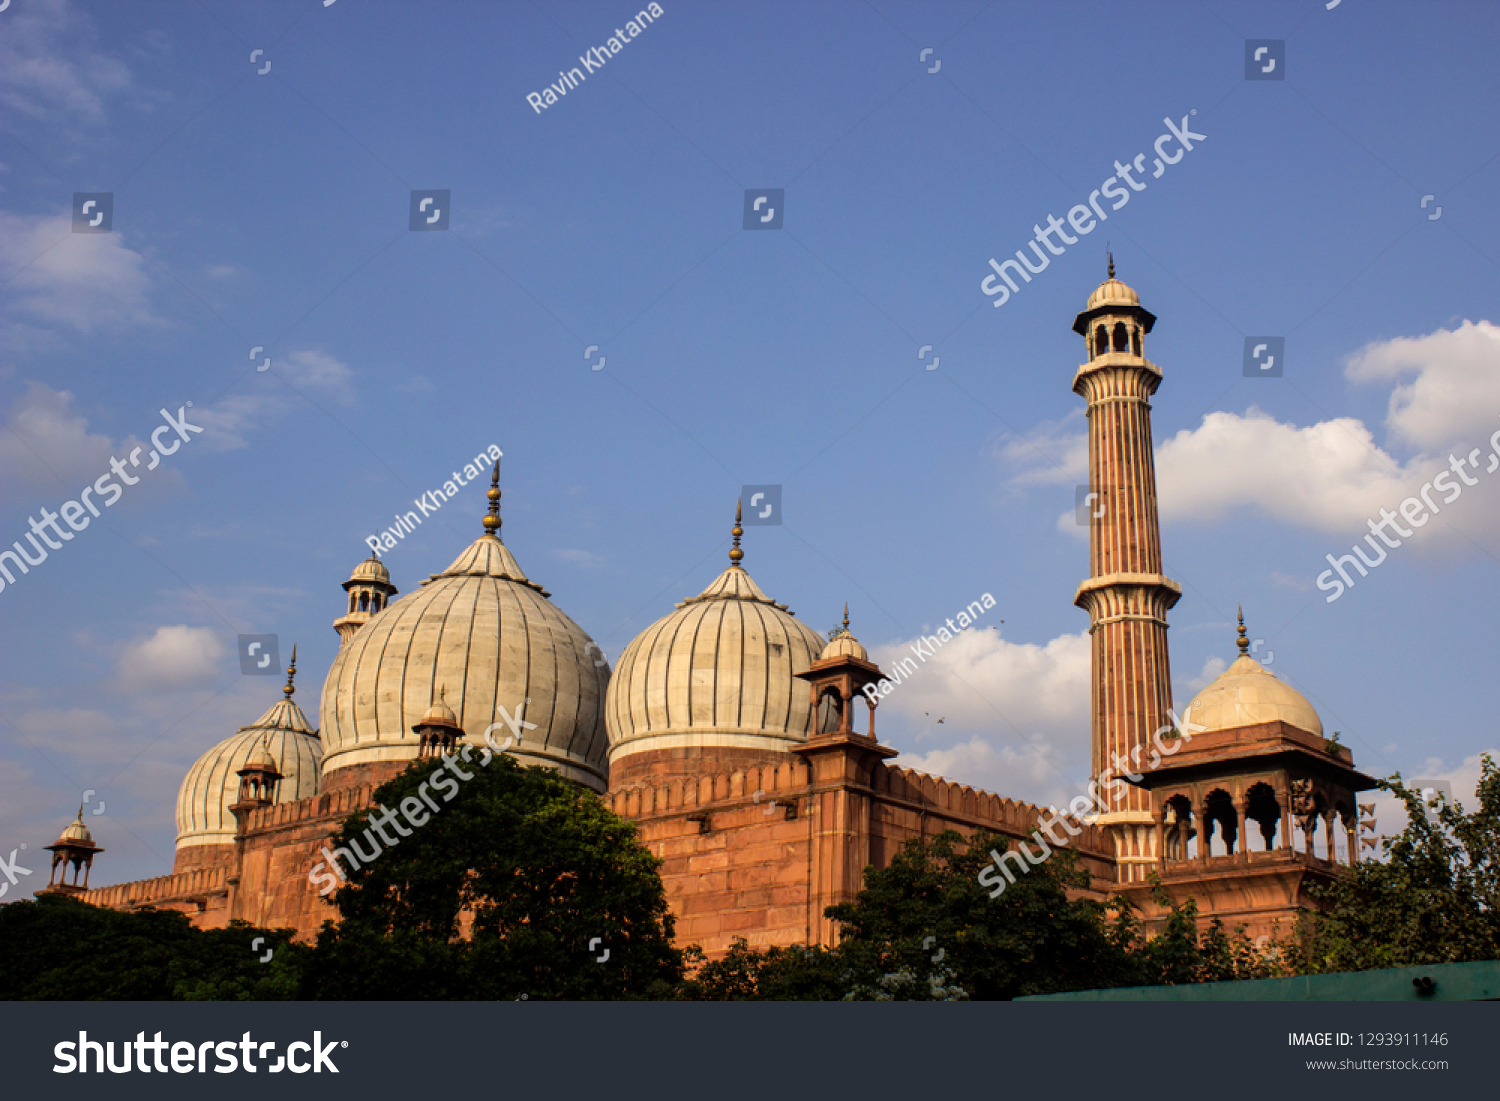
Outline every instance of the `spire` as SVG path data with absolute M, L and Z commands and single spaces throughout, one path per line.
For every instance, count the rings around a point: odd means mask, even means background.
M 848 605 L 845 601 L 842 626 L 844 631 L 848 633 L 849 627 L 849 622 Z
M 1115 279 L 1115 273 L 1112 254 L 1112 250 L 1111 252 L 1107 252 L 1108 258 L 1108 279 Z
M 295 692 L 294 684 L 294 680 L 296 669 L 296 645 L 295 643 L 287 673 L 288 678 L 287 683 L 283 690 L 285 697 L 289 700 Z
M 737 501 L 735 524 L 732 530 L 733 545 L 728 554 L 733 567 L 739 567 L 745 553 L 740 549 L 740 541 L 743 531 L 741 524 L 742 516 L 741 503 Z
M 1247 655 L 1249 650 L 1250 645 L 1247 635 L 1243 617 L 1242 606 L 1237 606 L 1238 618 L 1237 641 L 1237 645 L 1242 656 Z
M 499 538 L 499 530 L 502 524 L 499 514 L 499 504 L 502 494 L 498 487 L 499 483 L 500 460 L 496 459 L 494 464 L 491 487 L 486 494 L 489 501 L 487 514 L 482 521 L 486 534 Z

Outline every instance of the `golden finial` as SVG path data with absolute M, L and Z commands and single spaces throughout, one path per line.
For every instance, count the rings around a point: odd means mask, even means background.
M 849 629 L 849 622 L 848 605 L 846 601 L 844 606 L 844 610 L 842 627 L 844 632 L 847 633 Z
M 83 803 L 80 803 L 77 815 L 77 820 L 80 824 L 82 821 L 82 813 L 84 805 Z
M 740 548 L 740 541 L 743 531 L 741 524 L 742 516 L 741 503 L 737 502 L 735 521 L 735 525 L 732 531 L 733 545 L 729 553 L 729 557 L 733 566 L 738 567 L 745 554 Z
M 486 494 L 489 501 L 488 512 L 482 521 L 486 534 L 497 536 L 502 523 L 499 513 L 499 504 L 502 494 L 498 487 L 499 481 L 500 460 L 496 458 L 493 470 L 491 487 Z
M 1247 637 L 1243 616 L 1242 606 L 1237 606 L 1238 617 L 1237 644 L 1240 651 L 1241 655 L 1247 655 L 1250 647 L 1250 643 Z
M 286 685 L 283 689 L 284 695 L 289 699 L 295 693 L 294 680 L 296 669 L 296 646 L 294 643 L 290 664 L 287 670 L 288 681 Z
M 1111 252 L 1107 252 L 1108 258 L 1108 278 L 1112 280 L 1115 278 L 1115 273 L 1112 254 L 1112 250 Z

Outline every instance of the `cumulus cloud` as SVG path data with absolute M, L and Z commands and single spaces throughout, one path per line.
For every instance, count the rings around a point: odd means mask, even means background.
M 1442 330 L 1423 336 L 1372 343 L 1346 359 L 1346 377 L 1355 382 L 1384 382 L 1401 380 L 1391 393 L 1386 424 L 1394 440 L 1427 453 L 1457 445 L 1487 439 L 1500 422 L 1500 327 L 1483 320 L 1477 323 L 1466 321 L 1456 330 Z
M 120 452 L 109 437 L 88 432 L 87 419 L 72 408 L 73 393 L 53 390 L 41 383 L 32 382 L 8 412 L 0 436 L 0 485 L 9 491 L 46 487 L 91 482 L 108 469 L 109 457 Z M 128 441 L 128 446 L 137 446 L 139 441 Z
M 1252 406 L 1243 416 L 1226 412 L 1209 413 L 1196 429 L 1184 429 L 1157 448 L 1158 491 L 1162 520 L 1213 520 L 1248 507 L 1257 508 L 1276 519 L 1336 533 L 1363 528 L 1365 520 L 1384 506 L 1400 501 L 1408 492 L 1414 474 L 1377 446 L 1367 427 L 1356 418 L 1339 418 L 1302 427 L 1280 422 Z
M 879 728 L 888 742 L 899 730 L 914 732 L 894 738 L 897 744 L 924 748 L 919 754 L 905 753 L 896 763 L 1011 797 L 1053 803 L 1073 797 L 1087 781 L 1090 765 L 1090 657 L 1088 633 L 1061 636 L 1041 645 L 1011 642 L 996 629 L 975 628 L 961 632 L 925 662 L 911 650 L 918 640 L 873 647 L 873 657 L 889 675 L 904 658 L 915 658 L 917 669 L 880 702 Z
M 577 549 L 559 548 L 554 553 L 559 559 L 586 569 L 596 569 L 603 565 L 605 561 L 603 557 L 585 550 Z
M 223 672 L 220 662 L 228 651 L 213 629 L 180 625 L 159 627 L 150 638 L 138 639 L 126 645 L 118 660 L 119 685 L 129 693 L 164 688 L 179 688 L 208 683 Z
M 151 284 L 142 255 L 127 246 L 125 233 L 75 234 L 71 232 L 71 214 L 23 215 L 0 211 L 0 274 L 10 287 L 6 310 L 11 346 L 29 347 L 48 342 L 48 335 L 61 328 L 86 334 L 117 331 L 125 327 L 158 326 L 164 323 L 151 308 L 148 297 Z
M 1477 445 L 1485 455 L 1500 415 L 1500 328 L 1487 321 L 1465 322 L 1457 329 L 1372 343 L 1346 359 L 1346 377 L 1355 383 L 1396 382 L 1390 396 L 1385 444 L 1358 418 L 1339 417 L 1303 426 L 1282 422 L 1252 405 L 1244 414 L 1220 411 L 1158 443 L 1155 463 L 1162 521 L 1210 521 L 1255 510 L 1279 521 L 1329 533 L 1362 532 L 1368 519 L 1414 495 L 1449 462 L 1448 448 L 1469 456 Z M 1001 451 L 1012 486 L 1086 482 L 1086 436 L 1074 427 L 1079 415 L 1040 424 L 1026 439 L 1007 439 Z M 1058 517 L 1058 531 L 1086 538 L 1071 509 Z M 1461 534 L 1446 519 L 1423 530 L 1423 536 Z

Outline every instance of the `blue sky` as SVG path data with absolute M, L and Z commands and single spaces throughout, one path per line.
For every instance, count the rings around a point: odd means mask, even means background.
M 1447 778 L 1471 792 L 1479 753 L 1497 747 L 1492 662 L 1500 506 L 1482 468 L 1500 412 L 1498 29 L 1493 4 L 1338 4 L 671 4 L 637 39 L 540 115 L 525 100 L 632 17 L 638 4 L 318 3 L 88 4 L 15 0 L 0 17 L 0 263 L 6 283 L 0 373 L 0 518 L 7 546 L 42 508 L 58 509 L 188 402 L 203 429 L 52 557 L 0 593 L 0 850 L 48 844 L 91 788 L 106 882 L 170 870 L 176 785 L 197 755 L 270 706 L 279 681 L 239 675 L 237 633 L 273 633 L 300 646 L 298 701 L 313 719 L 348 575 L 372 533 L 492 442 L 505 451 L 504 537 L 529 573 L 610 655 L 721 569 L 741 484 L 783 484 L 785 524 L 748 529 L 745 563 L 761 587 L 824 631 L 849 601 L 854 630 L 884 661 L 984 592 L 995 595 L 994 622 L 960 640 L 881 706 L 881 733 L 907 763 L 1014 797 L 1061 803 L 1088 780 L 1087 617 L 1070 603 L 1088 556 L 1071 514 L 1081 469 L 1082 402 L 1069 389 L 1084 348 L 1070 324 L 1104 274 L 1105 249 L 1159 320 L 1145 351 L 1166 375 L 1153 404 L 1167 571 L 1185 590 L 1171 616 L 1174 693 L 1183 704 L 1233 655 L 1233 609 L 1370 773 Z M 1205 139 L 996 310 L 980 289 L 989 258 L 1010 255 L 1138 154 L 1185 116 Z M 1331 605 L 1313 580 L 1379 516 L 1471 448 L 1482 448 L 1477 484 Z M 483 486 L 469 487 L 385 557 L 403 594 L 479 535 Z M 1284 378 L 1243 378 L 1244 339 L 1285 336 Z M 71 233 L 74 192 L 113 192 L 112 233 Z M 451 190 L 448 231 L 408 231 L 413 189 Z M 1245 39 L 1283 39 L 1285 80 L 1245 81 Z M 742 230 L 748 188 L 785 189 L 783 229 Z

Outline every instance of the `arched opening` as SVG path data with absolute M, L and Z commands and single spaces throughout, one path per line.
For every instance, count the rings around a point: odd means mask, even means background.
M 1214 789 L 1207 797 L 1204 803 L 1203 813 L 1206 823 L 1207 856 L 1216 856 L 1213 839 L 1216 826 L 1223 843 L 1223 856 L 1236 852 L 1238 840 L 1238 824 L 1232 798 L 1224 789 Z
M 351 591 L 349 599 L 349 614 L 353 614 L 356 610 L 357 602 L 357 596 Z
M 372 596 L 371 609 L 372 613 L 381 611 L 382 595 L 377 593 Z
M 1108 337 L 1106 328 L 1103 324 L 1099 324 L 1096 329 L 1094 354 L 1097 356 L 1105 354 L 1108 350 Z
M 1138 356 L 1142 355 L 1141 348 L 1141 330 L 1139 326 L 1134 326 L 1132 332 L 1132 353 Z
M 1190 801 L 1186 795 L 1178 795 L 1168 799 L 1164 807 L 1163 858 L 1168 861 L 1187 861 L 1196 855 L 1196 827 L 1193 821 Z
M 1114 327 L 1113 332 L 1113 351 L 1124 352 L 1128 350 L 1129 346 L 1126 325 L 1122 322 L 1117 322 Z
M 1253 851 L 1254 847 L 1249 825 L 1252 821 L 1257 825 L 1263 844 L 1260 850 L 1268 852 L 1275 850 L 1277 835 L 1281 819 L 1281 808 L 1272 787 L 1265 783 L 1256 783 L 1250 790 L 1247 798 L 1245 847 L 1247 851 Z
M 360 595 L 359 608 L 360 612 L 367 612 L 369 608 L 369 595 L 367 592 Z
M 835 732 L 840 728 L 843 699 L 835 688 L 829 686 L 820 694 L 817 712 L 817 730 L 819 734 L 829 734 Z
M 1351 865 L 1355 863 L 1357 854 L 1351 851 L 1351 846 L 1356 846 L 1358 841 L 1355 835 L 1357 820 L 1353 807 L 1345 801 L 1335 804 L 1334 810 L 1341 828 L 1335 830 L 1335 854 L 1333 858 L 1341 860 Z

